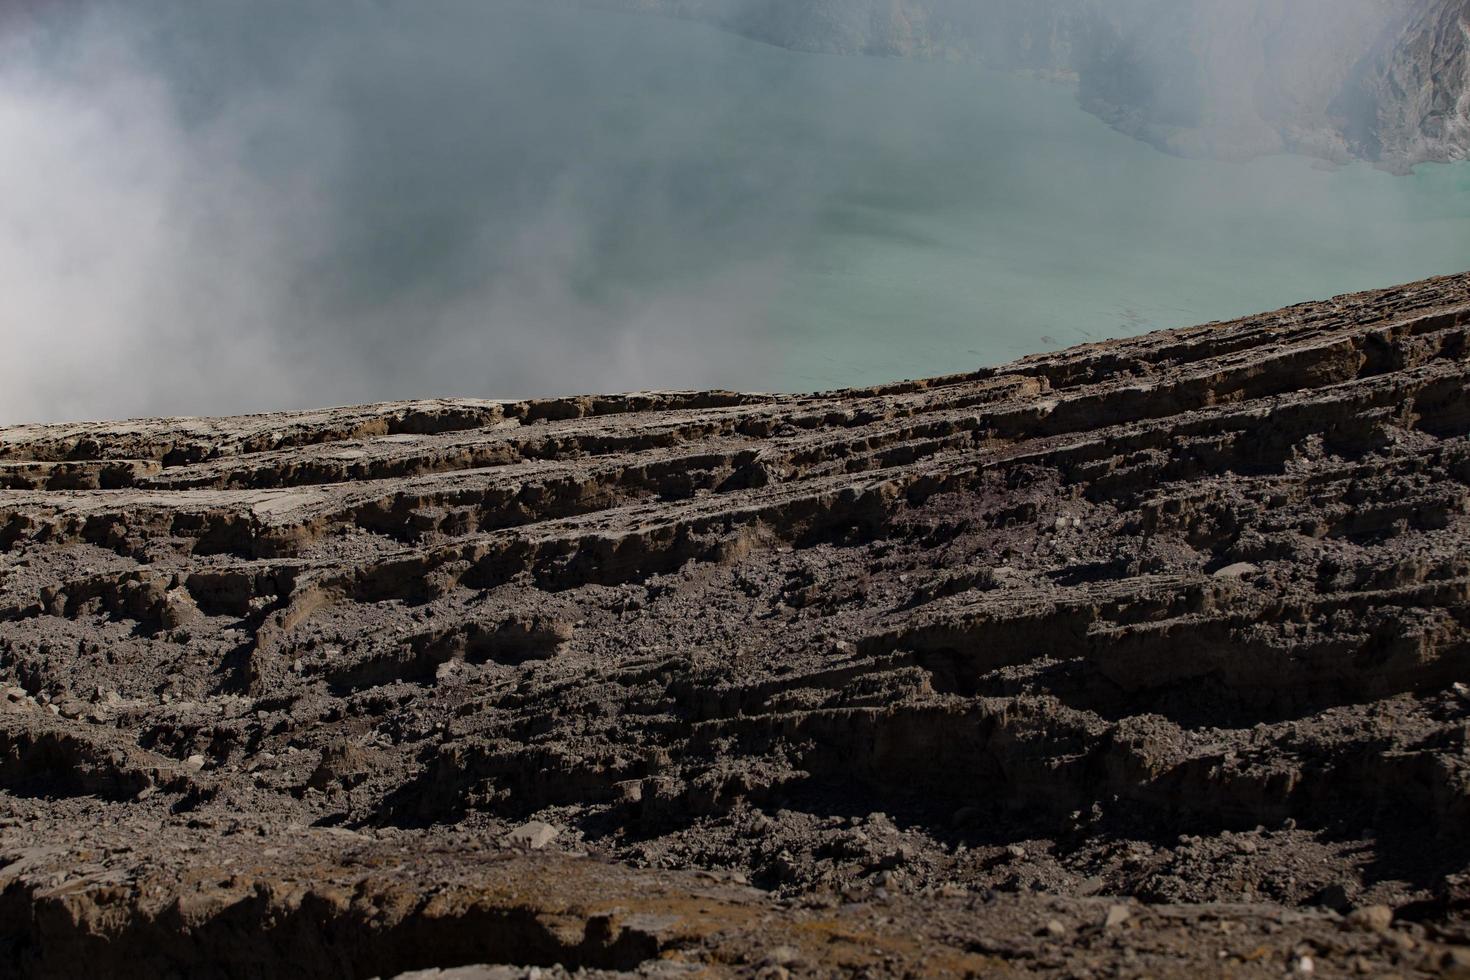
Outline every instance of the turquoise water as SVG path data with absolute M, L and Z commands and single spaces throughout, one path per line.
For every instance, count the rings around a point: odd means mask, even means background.
M 828 59 L 823 67 L 845 75 L 854 98 L 923 102 L 926 112 L 898 146 L 892 132 L 907 125 L 898 106 L 874 119 L 880 139 L 859 128 L 842 134 L 868 162 L 835 187 L 798 243 L 765 318 L 784 349 L 776 387 L 801 388 L 929 374 L 1091 340 L 1231 317 L 1343 292 L 1470 269 L 1470 165 L 1424 166 L 1410 177 L 1395 177 L 1361 164 L 1328 172 L 1306 159 L 1282 156 L 1241 164 L 1177 159 L 1115 132 L 1078 109 L 1067 91 L 1046 82 L 1001 76 L 964 66 Z
M 824 388 L 963 370 L 1074 343 L 1205 321 L 1470 268 L 1470 165 L 1428 166 L 1403 179 L 1357 165 L 1332 171 L 1290 156 L 1239 164 L 1176 159 L 1119 134 L 1079 109 L 1067 87 L 963 65 L 790 53 L 691 23 L 538 4 L 428 0 L 423 3 L 140 0 L 56 24 L 25 55 L 32 74 L 86 108 L 100 91 L 144 93 L 109 115 L 107 154 L 149 165 L 102 201 L 156 194 L 147 264 L 134 251 L 88 253 L 121 286 L 50 303 L 44 271 L 16 269 L 13 287 L 37 293 L 37 322 L 92 322 L 133 384 L 85 393 L 46 381 L 47 359 L 13 382 L 39 406 L 31 415 L 230 411 L 444 394 L 497 396 L 715 385 L 772 391 Z M 171 359 L 158 360 L 157 323 L 189 324 L 168 334 Z M 27 227 L 73 227 L 38 211 Z

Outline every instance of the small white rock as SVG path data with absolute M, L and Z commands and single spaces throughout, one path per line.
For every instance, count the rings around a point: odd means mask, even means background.
M 198 772 L 202 770 L 206 763 L 206 759 L 204 755 L 200 754 L 195 754 L 188 757 L 184 760 L 184 766 L 194 772 Z
M 509 832 L 506 837 L 506 843 L 511 846 L 531 850 L 539 850 L 544 848 L 561 833 L 559 828 L 541 821 L 531 821 Z
M 1260 572 L 1260 567 L 1248 562 L 1239 562 L 1223 567 L 1212 574 L 1215 579 L 1239 579 Z

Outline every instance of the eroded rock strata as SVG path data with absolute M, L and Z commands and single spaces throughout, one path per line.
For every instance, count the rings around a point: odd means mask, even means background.
M 435 401 L 251 418 L 0 428 L 0 933 L 0 973 L 18 976 L 379 976 L 488 963 L 613 973 L 1147 975 L 1430 974 L 1470 969 L 1470 356 L 1470 276 L 1457 276 L 1219 324 L 1076 348 L 966 375 L 805 397 L 677 393 L 517 402 Z

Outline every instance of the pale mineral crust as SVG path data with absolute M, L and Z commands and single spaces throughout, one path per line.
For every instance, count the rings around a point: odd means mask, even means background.
M 1091 345 L 959 376 L 803 397 L 683 392 L 511 402 L 436 400 L 287 415 L 0 428 L 0 972 L 1 976 L 296 977 L 606 975 L 1053 975 L 1098 976 L 1467 975 L 1470 961 L 1470 274 L 1316 303 L 1244 320 Z

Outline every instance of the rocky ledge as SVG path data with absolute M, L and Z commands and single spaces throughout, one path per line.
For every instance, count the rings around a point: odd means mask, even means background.
M 0 972 L 14 976 L 517 976 L 531 973 L 849 975 L 998 973 L 1149 976 L 1470 973 L 1470 274 L 1032 358 L 966 375 L 795 398 L 706 391 L 505 402 L 440 400 L 288 415 L 0 428 Z

